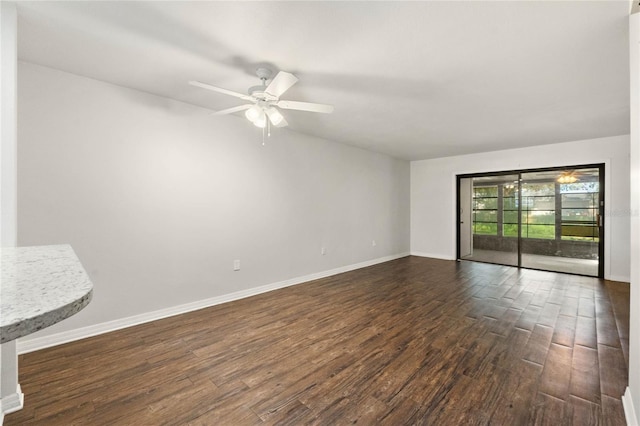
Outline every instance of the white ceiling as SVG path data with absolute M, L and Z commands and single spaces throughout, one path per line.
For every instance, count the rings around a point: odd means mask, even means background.
M 240 100 L 187 85 L 188 80 L 198 80 L 239 92 L 259 83 L 253 71 L 260 63 L 293 73 L 301 80 L 282 98 L 333 104 L 336 111 L 331 115 L 284 111 L 292 130 L 413 160 L 625 134 L 629 132 L 628 25 L 629 1 L 614 1 L 450 2 L 19 2 L 19 53 L 20 59 L 217 110 L 241 104 Z M 222 116 L 211 120 L 230 120 L 234 117 Z

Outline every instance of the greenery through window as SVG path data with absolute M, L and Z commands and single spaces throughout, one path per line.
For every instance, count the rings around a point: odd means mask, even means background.
M 517 182 L 504 184 L 502 187 L 503 195 L 502 201 L 503 213 L 502 223 L 503 221 L 502 232 L 503 236 L 514 237 L 518 237 L 518 195 Z
M 524 183 L 521 188 L 522 192 L 522 238 L 551 239 L 555 239 L 555 182 L 549 183 Z
M 498 188 L 496 184 L 491 186 L 474 186 L 473 191 L 473 233 L 484 235 L 498 235 L 498 223 L 497 219 L 498 207 Z
M 567 184 L 559 184 L 554 181 L 542 182 L 524 182 L 521 186 L 521 194 L 518 194 L 518 181 L 492 184 L 484 182 L 473 187 L 473 233 L 477 235 L 488 235 L 510 237 L 518 237 L 518 220 L 519 202 L 522 202 L 520 222 L 522 238 L 541 239 L 555 239 L 598 242 L 599 182 L 579 182 Z

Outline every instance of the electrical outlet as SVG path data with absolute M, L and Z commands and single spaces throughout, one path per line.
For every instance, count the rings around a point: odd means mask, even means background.
M 321 255 L 326 255 L 326 250 L 323 246 L 321 249 Z
M 234 260 L 233 266 L 233 270 L 235 271 L 239 271 L 240 269 L 240 260 Z

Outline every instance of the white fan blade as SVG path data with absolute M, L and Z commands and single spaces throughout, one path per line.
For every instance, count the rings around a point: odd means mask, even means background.
M 284 116 L 278 125 L 275 126 L 278 127 L 284 127 L 288 126 L 288 122 L 284 118 Z
M 199 87 L 216 92 L 236 97 L 246 100 L 255 100 L 251 96 L 236 92 L 225 89 L 220 88 L 204 83 L 197 81 L 189 81 L 189 84 L 195 86 Z
M 279 100 L 276 105 L 284 109 L 300 110 L 304 111 L 326 113 L 332 113 L 335 108 L 331 105 L 321 104 L 296 101 Z
M 217 116 L 231 114 L 235 112 L 236 112 L 248 109 L 254 105 L 251 104 L 247 104 L 239 106 L 230 108 L 218 111 L 211 113 L 212 116 Z
M 279 127 L 284 127 L 288 126 L 288 123 L 284 117 L 283 117 L 279 120 L 278 124 L 274 124 L 270 117 L 270 120 L 271 122 L 274 126 Z
M 271 82 L 265 90 L 265 92 L 277 98 L 278 98 L 298 81 L 298 78 L 291 74 L 286 72 L 280 71 L 276 76 Z

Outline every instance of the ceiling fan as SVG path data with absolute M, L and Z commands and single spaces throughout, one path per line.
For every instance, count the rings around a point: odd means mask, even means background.
M 189 84 L 216 92 L 232 96 L 251 102 L 246 104 L 222 110 L 216 112 L 211 115 L 224 115 L 246 110 L 245 114 L 246 118 L 259 128 L 265 128 L 267 122 L 277 127 L 283 127 L 289 125 L 278 108 L 323 113 L 331 113 L 334 109 L 332 105 L 285 100 L 281 100 L 280 96 L 297 82 L 298 78 L 290 73 L 281 71 L 266 85 L 272 74 L 272 70 L 265 68 L 257 68 L 256 73 L 262 82 L 261 85 L 249 87 L 247 95 L 196 81 L 190 81 Z

